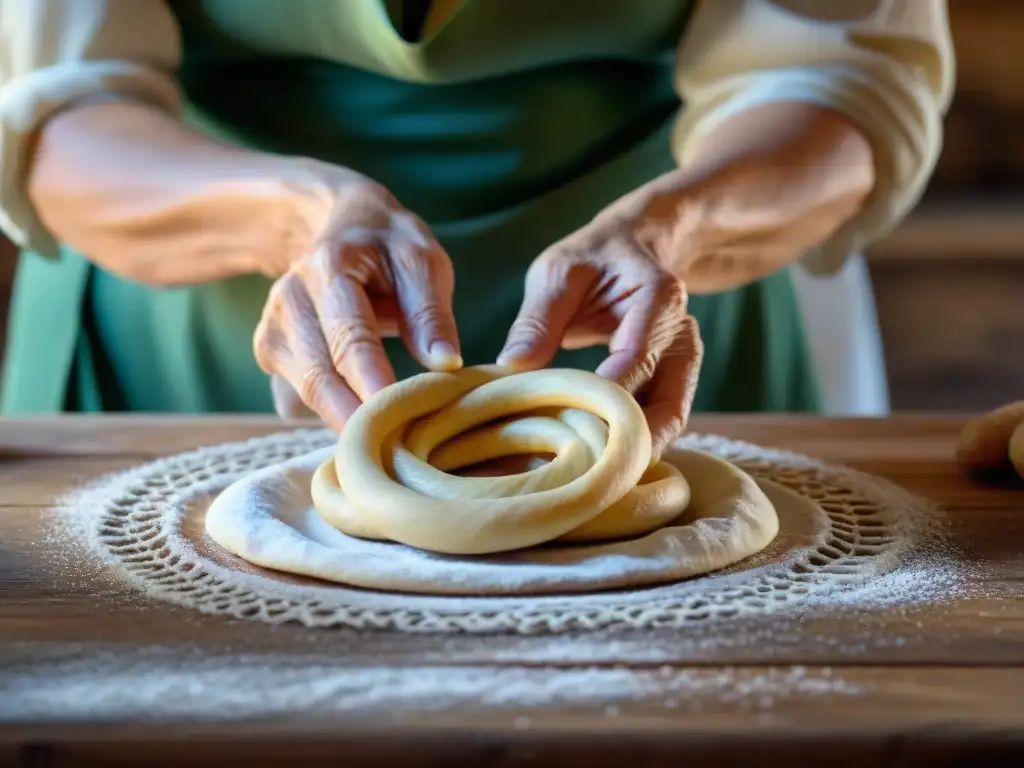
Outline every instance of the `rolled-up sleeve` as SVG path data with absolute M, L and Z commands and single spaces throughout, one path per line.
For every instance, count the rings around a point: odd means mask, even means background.
M 58 252 L 56 241 L 40 222 L 27 195 L 26 178 L 37 132 L 51 115 L 73 103 L 104 97 L 137 98 L 177 114 L 181 107 L 180 93 L 174 77 L 182 53 L 176 20 L 164 0 L 6 0 L 0 3 L 0 229 L 18 245 L 51 257 Z
M 676 84 L 685 106 L 673 137 L 676 160 L 685 166 L 699 156 L 701 142 L 720 122 L 741 111 L 770 102 L 793 101 L 813 103 L 840 111 L 865 134 L 873 147 L 876 185 L 862 209 L 826 242 L 803 256 L 806 267 L 817 274 L 839 270 L 848 255 L 860 251 L 891 231 L 917 204 L 932 174 L 941 150 L 943 121 L 954 88 L 955 58 L 948 23 L 946 0 L 831 0 L 819 3 L 763 0 L 702 0 L 677 51 Z M 802 12 L 805 7 L 820 8 L 821 18 Z

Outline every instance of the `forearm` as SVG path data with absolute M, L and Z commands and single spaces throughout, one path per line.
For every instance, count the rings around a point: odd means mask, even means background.
M 183 126 L 176 119 L 152 107 L 128 101 L 106 101 L 74 107 L 53 117 L 41 131 L 27 180 L 29 195 L 43 223 L 60 239 L 110 271 L 135 281 L 164 286 L 201 283 L 249 273 L 278 273 L 309 247 L 330 203 L 315 163 L 236 149 L 214 141 Z
M 743 112 L 726 121 L 702 145 L 692 164 L 657 181 L 646 214 L 662 224 L 656 246 L 660 258 L 686 283 L 691 293 L 710 293 L 738 287 L 779 270 L 826 239 L 855 214 L 871 192 L 874 181 L 874 165 L 870 142 L 842 116 L 818 106 L 779 102 Z

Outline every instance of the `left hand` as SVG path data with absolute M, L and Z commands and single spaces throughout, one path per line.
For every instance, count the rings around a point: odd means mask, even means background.
M 704 348 L 694 318 L 687 313 L 687 286 L 655 258 L 643 223 L 635 217 L 636 199 L 632 194 L 603 212 L 588 225 L 547 249 L 534 261 L 527 273 L 524 301 L 497 362 L 518 369 L 536 369 L 548 365 L 561 348 L 572 349 L 608 343 L 609 355 L 595 371 L 633 393 L 644 408 L 652 434 L 653 450 L 656 457 L 685 430 L 695 393 Z

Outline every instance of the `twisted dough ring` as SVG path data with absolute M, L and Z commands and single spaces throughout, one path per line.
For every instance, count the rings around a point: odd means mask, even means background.
M 390 386 L 363 404 L 346 424 L 333 455 L 316 470 L 311 487 L 313 503 L 321 517 L 346 534 L 368 539 L 389 540 L 444 554 L 489 554 L 525 548 L 555 540 L 590 541 L 630 537 L 653 531 L 681 515 L 690 500 L 690 488 L 678 469 L 664 462 L 651 463 L 651 437 L 642 411 L 630 393 L 593 373 L 560 369 L 513 374 L 496 367 L 473 367 L 450 373 L 425 373 Z M 549 463 L 518 474 L 501 477 L 461 477 L 448 472 L 498 457 L 552 452 L 556 457 Z

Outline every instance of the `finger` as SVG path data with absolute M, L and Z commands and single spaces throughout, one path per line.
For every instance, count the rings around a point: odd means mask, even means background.
M 289 422 L 313 417 L 317 415 L 305 405 L 293 387 L 283 378 L 278 374 L 272 374 L 271 379 L 271 392 L 276 414 L 285 422 Z
M 432 370 L 455 370 L 462 366 L 460 346 L 452 305 L 455 277 L 450 259 L 420 220 L 410 214 L 395 214 L 392 218 L 393 239 L 386 244 L 396 297 L 399 307 L 399 318 L 403 339 L 411 355 L 423 366 Z
M 326 250 L 311 257 L 302 273 L 315 312 L 318 317 L 318 326 L 326 345 L 328 358 L 332 365 L 363 402 L 381 389 L 395 382 L 395 373 L 384 349 L 376 316 L 365 287 L 359 278 L 366 270 L 347 268 L 345 263 L 380 258 L 374 253 L 366 254 L 367 246 L 343 246 L 341 253 L 333 254 Z
M 295 273 L 290 273 L 274 284 L 255 338 L 257 361 L 265 371 L 278 375 L 287 382 L 304 404 L 334 430 L 340 431 L 349 417 L 360 404 L 360 400 L 342 378 L 332 364 L 328 347 L 323 335 L 312 300 L 306 290 L 303 280 Z
M 401 312 L 397 300 L 392 296 L 378 296 L 374 295 L 371 300 L 374 308 L 381 339 L 401 337 L 400 318 Z
M 584 305 L 588 294 L 597 281 L 599 274 L 598 270 L 565 254 L 551 252 L 538 258 L 527 272 L 523 302 L 507 336 L 505 345 L 497 360 L 498 364 L 517 369 L 539 368 L 548 365 L 556 356 L 570 327 Z
M 619 320 L 608 311 L 601 311 L 594 315 L 583 319 L 575 318 L 562 340 L 562 348 L 568 350 L 580 349 L 597 346 L 607 345 L 610 338 L 619 325 Z
M 629 300 L 620 322 L 609 342 L 609 355 L 596 370 L 598 374 L 618 383 L 630 392 L 635 393 L 651 381 L 658 367 L 663 354 L 680 334 L 686 319 L 686 294 L 682 283 L 670 275 L 660 274 L 651 284 L 636 292 Z
M 403 269 L 396 276 L 396 289 L 399 311 L 398 317 L 402 337 L 410 354 L 425 368 L 437 371 L 457 370 L 463 364 L 454 314 L 452 310 L 453 282 L 446 273 L 450 272 L 450 267 L 439 264 L 431 266 L 418 261 L 411 269 Z M 429 261 L 447 261 L 447 256 L 430 256 Z
M 668 446 L 682 435 L 687 427 L 697 388 L 703 356 L 703 346 L 697 321 L 688 315 L 679 334 L 665 353 L 649 387 L 645 412 L 652 436 L 652 450 L 654 455 L 659 457 Z

